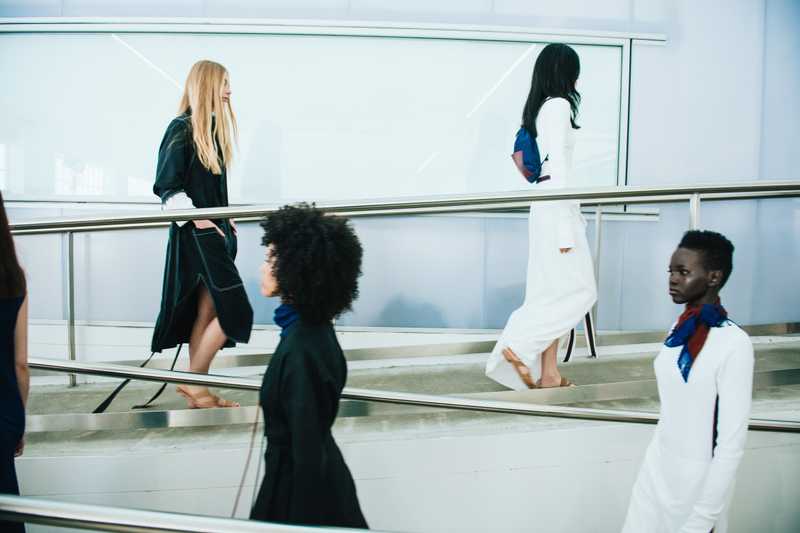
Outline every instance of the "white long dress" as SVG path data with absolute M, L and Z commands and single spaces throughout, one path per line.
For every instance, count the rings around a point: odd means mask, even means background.
M 705 344 L 691 367 L 688 382 L 684 382 L 677 363 L 682 348 L 664 346 L 654 361 L 654 365 L 661 405 L 660 417 L 634 487 L 622 533 L 710 533 L 725 533 L 727 529 L 727 510 L 733 490 L 735 474 L 744 450 L 751 404 L 754 359 L 752 343 L 746 333 L 733 323 L 728 322 L 721 327 L 711 328 Z M 716 410 L 717 445 L 712 452 Z
M 586 224 L 577 201 L 532 202 L 529 219 L 529 247 L 526 291 L 523 305 L 512 313 L 486 365 L 486 375 L 504 386 L 518 390 L 527 388 L 513 367 L 502 355 L 503 348 L 510 347 L 529 368 L 534 379 L 539 379 L 541 374 L 540 361 L 541 353 L 556 339 L 562 339 L 578 324 L 595 303 L 597 292 L 592 260 L 585 231 Z M 542 167 L 542 176 L 549 175 L 550 179 L 534 186 L 541 190 L 567 188 L 570 184 L 575 135 L 570 123 L 570 107 L 567 99 L 555 98 L 546 101 L 541 107 L 536 122 L 538 147 L 542 158 L 548 157 Z M 573 248 L 567 253 L 561 254 L 559 248 Z

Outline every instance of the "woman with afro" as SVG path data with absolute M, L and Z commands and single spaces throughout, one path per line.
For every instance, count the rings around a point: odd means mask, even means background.
M 265 476 L 251 512 L 252 519 L 296 524 L 367 528 L 367 524 L 361 511 L 352 477 L 331 432 L 347 375 L 346 361 L 332 325 L 332 320 L 350 307 L 357 296 L 362 254 L 360 242 L 345 218 L 326 215 L 311 205 L 300 204 L 296 206 L 286 206 L 268 216 L 261 224 L 264 231 L 262 243 L 266 248 L 266 257 L 261 269 L 261 294 L 267 297 L 280 297 L 282 304 L 275 310 L 275 322 L 282 328 L 280 341 L 265 373 L 260 393 L 268 445 L 265 457 Z

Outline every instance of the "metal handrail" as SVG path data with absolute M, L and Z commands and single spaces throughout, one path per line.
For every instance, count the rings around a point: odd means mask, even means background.
M 375 216 L 409 214 L 424 214 L 506 210 L 526 207 L 534 201 L 577 200 L 583 205 L 595 205 L 595 235 L 593 249 L 595 278 L 599 280 L 600 262 L 602 206 L 609 204 L 626 204 L 688 201 L 690 229 L 700 228 L 700 201 L 787 197 L 800 197 L 800 181 L 757 181 L 759 182 L 655 187 L 617 187 L 507 192 L 478 195 L 431 196 L 423 198 L 407 198 L 391 200 L 364 200 L 357 202 L 320 203 L 319 207 L 330 213 L 347 216 Z M 256 220 L 278 209 L 278 206 L 261 206 L 194 209 L 156 213 L 151 212 L 109 217 L 83 217 L 34 221 L 11 224 L 13 234 L 34 234 L 65 233 L 67 254 L 66 280 L 68 336 L 69 360 L 77 361 L 77 346 L 75 340 L 74 236 L 75 232 L 130 229 L 163 225 L 175 221 L 213 218 L 234 218 L 240 220 Z M 74 385 L 74 375 L 70 375 L 70 385 Z M 592 310 L 597 322 L 596 307 Z
M 409 214 L 426 214 L 477 211 L 494 211 L 525 207 L 533 201 L 577 200 L 587 207 L 612 204 L 663 203 L 682 201 L 709 201 L 800 196 L 800 181 L 759 181 L 743 183 L 649 187 L 615 187 L 506 192 L 487 194 L 446 195 L 415 198 L 364 200 L 346 202 L 318 202 L 317 206 L 328 212 L 352 217 Z M 256 220 L 280 208 L 274 205 L 253 205 L 255 206 L 177 210 L 166 212 L 147 212 L 123 215 L 49 219 L 11 224 L 12 234 L 34 234 L 140 228 L 161 225 L 174 221 L 216 218 L 234 218 L 238 220 Z
M 206 533 L 311 533 L 361 531 L 349 528 L 340 528 L 297 526 L 256 521 L 179 513 L 151 511 L 117 507 L 92 505 L 9 495 L 0 495 L 0 519 L 13 521 L 92 530 L 121 532 Z
M 658 420 L 658 413 L 623 410 L 613 410 L 473 399 L 469 398 L 345 387 L 342 392 L 342 399 L 379 402 L 508 414 L 516 414 L 602 421 L 655 424 Z M 29 360 L 29 367 L 46 370 L 150 381 L 187 384 L 255 391 L 260 389 L 261 381 L 257 379 L 142 368 L 131 368 L 127 366 L 104 363 L 86 363 L 70 361 L 35 358 Z M 752 430 L 786 432 L 800 432 L 800 422 L 751 418 L 748 428 Z
M 103 32 L 116 31 L 162 33 L 196 33 L 293 34 L 335 36 L 388 36 L 472 39 L 482 37 L 488 40 L 508 40 L 515 35 L 526 41 L 541 39 L 548 43 L 554 39 L 559 43 L 568 39 L 570 44 L 609 44 L 624 40 L 632 40 L 663 44 L 668 39 L 664 33 L 554 28 L 534 28 L 523 26 L 476 24 L 465 24 L 370 20 L 301 19 L 240 17 L 193 17 L 189 19 L 177 17 L 60 17 L 0 17 L 0 33 L 77 32 Z

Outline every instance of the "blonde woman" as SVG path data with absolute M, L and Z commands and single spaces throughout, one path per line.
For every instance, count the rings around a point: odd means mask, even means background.
M 253 312 L 234 262 L 237 250 L 236 227 L 233 220 L 214 219 L 172 223 L 169 232 L 161 305 L 152 340 L 152 350 L 156 352 L 189 342 L 190 372 L 208 373 L 212 360 L 221 348 L 248 341 L 251 333 Z M 171 121 L 160 145 L 154 193 L 160 197 L 165 209 L 182 209 L 224 207 L 228 205 L 226 170 L 232 161 L 233 147 L 237 137 L 236 119 L 230 103 L 231 92 L 228 72 L 221 64 L 204 60 L 194 64 L 187 78 L 177 117 Z M 237 403 L 220 398 L 204 387 L 180 385 L 176 391 L 186 398 L 190 408 L 237 407 Z

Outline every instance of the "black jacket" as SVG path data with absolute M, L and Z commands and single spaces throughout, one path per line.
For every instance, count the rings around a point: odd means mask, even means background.
M 273 356 L 264 377 L 260 394 L 268 446 L 265 457 L 265 476 L 250 518 L 268 521 L 301 524 L 367 528 L 366 522 L 360 508 L 352 476 L 331 433 L 347 374 L 346 361 L 331 325 L 307 325 L 301 318 L 288 327 Z
M 237 238 L 227 220 L 217 219 L 212 221 L 226 234 L 224 238 L 213 229 L 197 229 L 191 221 L 183 225 L 171 224 L 166 255 L 161 305 L 151 344 L 152 351 L 156 352 L 188 342 L 197 311 L 197 287 L 203 282 L 211 295 L 220 324 L 227 337 L 226 348 L 238 342 L 248 342 L 252 327 L 253 312 L 248 300 L 243 283 L 234 263 L 237 251 Z M 189 197 L 196 208 L 228 207 L 226 172 L 223 164 L 221 175 L 215 175 L 203 166 L 197 156 L 191 133 L 191 120 L 187 113 L 171 121 L 160 145 L 156 177 L 153 191 L 164 201 L 176 193 L 183 192 Z

